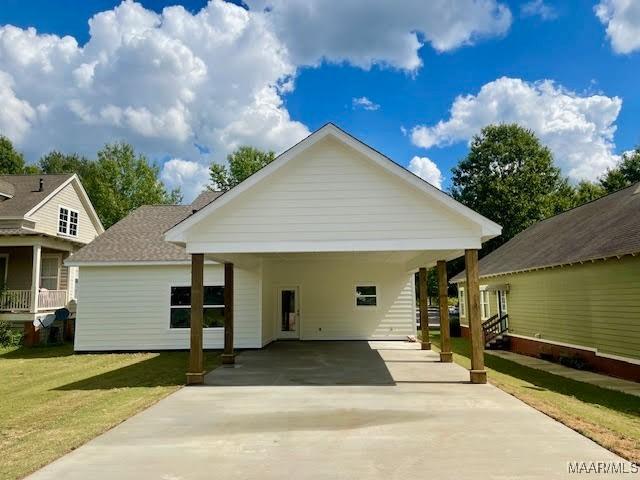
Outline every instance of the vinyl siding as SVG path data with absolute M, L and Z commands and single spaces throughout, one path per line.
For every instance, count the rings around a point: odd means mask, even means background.
M 423 240 L 479 237 L 479 227 L 474 225 L 372 162 L 357 152 L 331 139 L 324 139 L 275 173 L 204 219 L 190 230 L 188 242 L 205 242 L 209 244 L 253 242 L 257 237 L 263 242 L 297 242 L 385 240 Z
M 510 332 L 519 335 L 575 345 L 595 349 L 600 353 L 640 359 L 640 257 L 625 257 L 623 258 L 572 266 L 507 275 L 481 280 L 480 284 L 510 284 L 510 289 L 507 298 Z
M 189 349 L 189 329 L 169 329 L 170 286 L 175 285 L 190 285 L 190 265 L 174 266 L 83 267 L 79 268 L 77 324 L 74 348 L 79 351 Z M 261 332 L 259 302 L 259 273 L 236 268 L 234 291 L 234 343 L 237 348 L 261 348 Z M 203 348 L 223 348 L 223 328 L 204 329 Z M 224 275 L 222 265 L 205 265 L 205 285 L 224 285 Z
M 401 265 L 350 261 L 322 261 L 321 255 L 318 260 L 302 262 L 285 261 L 277 263 L 266 262 L 262 267 L 265 273 L 263 288 L 265 298 L 263 312 L 264 321 L 273 327 L 266 327 L 277 336 L 276 326 L 278 317 L 276 296 L 278 286 L 298 286 L 300 293 L 300 318 L 301 336 L 302 340 L 345 339 L 404 339 L 408 335 L 416 335 L 415 314 L 415 296 L 413 278 Z M 356 308 L 355 303 L 355 288 L 356 284 L 373 284 L 377 286 L 378 306 L 373 308 Z
M 80 242 L 87 243 L 91 242 L 98 234 L 94 225 L 77 192 L 73 182 L 71 182 L 32 215 L 32 218 L 36 221 L 35 230 L 41 232 L 75 240 Z M 79 215 L 78 236 L 72 237 L 58 234 L 59 208 L 61 205 L 72 209 L 78 211 Z

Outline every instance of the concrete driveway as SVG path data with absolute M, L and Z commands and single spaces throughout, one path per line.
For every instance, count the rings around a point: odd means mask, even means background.
M 526 479 L 581 478 L 568 472 L 568 461 L 606 461 L 623 462 L 620 458 L 491 385 L 469 385 L 467 371 L 453 364 L 439 364 L 435 353 L 419 351 L 416 344 L 397 342 L 279 342 L 262 351 L 247 351 L 238 356 L 236 368 L 220 368 L 207 375 L 207 387 L 186 387 L 33 475 L 31 479 L 119 479 L 279 479 L 462 479 L 515 478 Z M 584 478 L 601 478 L 591 473 Z

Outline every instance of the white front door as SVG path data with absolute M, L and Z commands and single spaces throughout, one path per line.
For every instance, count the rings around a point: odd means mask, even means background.
M 299 310 L 299 287 L 279 287 L 277 293 L 277 330 L 279 339 L 297 339 L 300 337 L 299 332 L 300 327 L 299 324 L 300 319 Z

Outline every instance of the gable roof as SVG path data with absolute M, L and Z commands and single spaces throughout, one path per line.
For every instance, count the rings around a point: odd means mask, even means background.
M 75 175 L 71 174 L 63 174 L 59 175 L 0 175 L 1 189 L 2 193 L 9 193 L 13 196 L 0 202 L 0 218 L 8 218 L 23 217 L 45 200 L 60 187 L 70 180 Z M 43 181 L 43 189 L 39 192 L 39 184 L 41 178 Z M 5 189 L 12 189 L 12 192 L 5 192 Z
M 164 241 L 164 232 L 191 214 L 193 210 L 211 202 L 222 193 L 208 190 L 203 192 L 189 205 L 149 205 L 140 207 L 115 224 L 89 244 L 74 253 L 65 263 L 69 265 L 111 263 L 163 263 L 190 262 L 190 257 L 183 247 Z
M 640 252 L 640 182 L 627 188 L 541 221 L 523 231 L 506 243 L 479 261 L 479 276 L 486 276 L 517 272 L 546 267 L 556 266 L 632 254 Z M 466 279 L 463 271 L 451 279 L 452 283 Z
M 208 204 L 167 231 L 165 235 L 165 240 L 180 243 L 185 241 L 184 234 L 188 229 L 252 187 L 277 171 L 294 158 L 327 136 L 331 136 L 357 151 L 390 173 L 402 179 L 420 190 L 443 205 L 481 227 L 483 240 L 495 237 L 501 233 L 501 227 L 497 224 L 458 202 L 453 198 L 393 161 L 379 152 L 341 129 L 332 123 L 328 123 L 280 155 L 273 161 L 224 194 L 214 202 Z

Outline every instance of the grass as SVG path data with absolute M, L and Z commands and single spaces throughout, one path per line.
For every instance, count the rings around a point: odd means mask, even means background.
M 184 384 L 188 352 L 139 353 L 74 355 L 71 344 L 53 347 L 0 349 L 0 478 L 5 479 L 21 478 L 81 445 L 180 388 Z M 205 355 L 207 371 L 219 364 L 219 353 Z
M 521 365 L 511 361 L 487 354 L 485 360 L 489 382 L 535 408 L 575 430 L 630 461 L 640 462 L 640 399 L 635 396 L 562 377 Z M 452 349 L 454 353 L 454 361 L 466 368 L 470 368 L 470 345 L 467 338 L 452 338 Z M 435 332 L 432 336 L 432 342 L 439 346 L 440 342 L 439 334 Z

